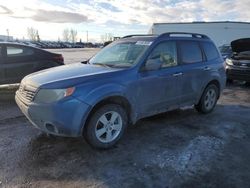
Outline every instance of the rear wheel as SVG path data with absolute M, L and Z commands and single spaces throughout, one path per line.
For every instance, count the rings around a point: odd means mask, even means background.
M 203 93 L 203 94 L 199 102 L 195 107 L 196 108 L 198 112 L 206 114 L 206 113 L 210 113 L 214 108 L 217 102 L 219 93 L 219 90 L 217 86 L 213 84 L 211 84 L 207 86 L 207 87 Z
M 114 104 L 109 104 L 99 108 L 98 110 L 94 112 L 87 124 L 84 133 L 84 135 L 88 143 L 94 147 L 99 148 L 109 148 L 116 144 L 119 141 L 123 134 L 127 126 L 128 120 L 126 112 L 120 105 Z

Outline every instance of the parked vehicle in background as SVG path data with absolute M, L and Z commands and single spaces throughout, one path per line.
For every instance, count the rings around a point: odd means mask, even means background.
M 222 56 L 225 61 L 227 59 L 225 58 L 230 58 L 232 55 L 233 54 L 232 49 L 230 44 L 227 44 L 220 46 L 219 49 Z
M 128 36 L 114 42 L 104 48 L 92 58 L 82 64 L 67 65 L 26 76 L 22 81 L 15 97 L 19 107 L 34 126 L 50 134 L 75 137 L 84 135 L 87 141 L 93 146 L 99 148 L 108 148 L 114 145 L 122 136 L 128 124 L 133 124 L 139 119 L 185 106 L 194 104 L 195 108 L 202 113 L 208 113 L 213 110 L 226 82 L 226 76 L 222 58 L 214 44 L 207 36 L 199 34 L 181 33 L 166 33 L 159 36 Z
M 65 64 L 64 63 L 63 55 L 59 54 L 53 53 L 37 48 L 25 45 L 18 44 L 12 43 L 0 42 L 0 84 L 4 84 L 19 83 L 22 79 L 22 78 L 31 73 L 41 70 L 57 66 Z
M 104 47 L 112 43 L 114 41 L 107 41 L 106 42 L 105 41 L 103 45 Z
M 99 48 L 104 44 L 100 43 L 82 42 L 77 42 L 73 43 L 69 42 L 55 41 L 28 41 L 24 40 L 26 41 L 15 41 L 15 43 L 26 45 L 39 48 L 48 49 L 52 49 L 69 48 Z M 11 42 L 13 42 L 12 40 Z
M 250 38 L 242 38 L 244 39 L 239 39 L 231 42 L 231 47 L 233 52 L 231 57 L 227 58 L 226 61 L 226 72 L 228 81 L 238 80 L 250 82 Z

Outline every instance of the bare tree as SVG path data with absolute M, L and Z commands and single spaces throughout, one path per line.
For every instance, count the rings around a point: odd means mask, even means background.
M 112 33 L 107 33 L 107 37 L 108 41 L 112 41 L 113 39 L 114 38 Z
M 113 37 L 114 38 L 112 33 L 106 33 L 102 35 L 101 34 L 101 38 L 102 42 L 113 41 Z
M 70 29 L 66 28 L 68 29 L 64 29 L 63 32 L 63 41 L 66 42 L 70 42 L 75 43 L 77 40 L 77 30 L 72 29 L 72 28 Z
M 63 35 L 62 37 L 64 42 L 69 42 L 70 40 L 70 33 L 69 29 L 64 29 L 63 32 L 62 36 Z
M 105 42 L 105 35 L 103 33 L 100 37 L 102 42 Z
M 37 40 L 37 36 L 39 36 L 38 31 L 39 30 L 37 30 L 32 27 L 28 27 L 30 28 L 27 28 L 27 33 L 28 39 L 32 41 L 36 41 Z M 40 38 L 39 39 L 40 41 Z
M 40 42 L 40 36 L 38 32 L 38 30 L 36 30 L 36 41 Z
M 70 41 L 73 43 L 75 43 L 77 39 L 77 30 L 71 29 L 70 32 Z

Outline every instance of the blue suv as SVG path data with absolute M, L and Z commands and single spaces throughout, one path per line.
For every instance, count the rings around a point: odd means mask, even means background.
M 17 103 L 21 110 L 34 126 L 47 133 L 57 135 L 75 137 L 84 136 L 89 144 L 97 148 L 108 148 L 114 145 L 122 136 L 128 124 L 133 124 L 139 119 L 192 104 L 200 113 L 208 113 L 213 110 L 226 82 L 226 76 L 222 57 L 212 41 L 205 35 L 189 33 L 165 33 L 158 36 L 137 36 L 127 36 L 108 45 L 88 61 L 76 64 L 66 65 L 42 71 L 28 75 L 22 81 L 15 97 Z

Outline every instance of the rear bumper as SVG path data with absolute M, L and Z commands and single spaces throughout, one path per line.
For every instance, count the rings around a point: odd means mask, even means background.
M 67 99 L 59 101 L 55 103 L 47 104 L 38 104 L 34 103 L 26 104 L 22 99 L 17 93 L 15 97 L 16 102 L 19 107 L 24 114 L 35 127 L 47 133 L 55 135 L 73 137 L 77 137 L 82 135 L 82 129 L 90 108 L 90 106 L 72 97 L 68 97 Z
M 250 68 L 244 68 L 232 66 L 227 65 L 226 67 L 226 71 L 227 79 L 236 80 L 246 81 L 250 81 Z

